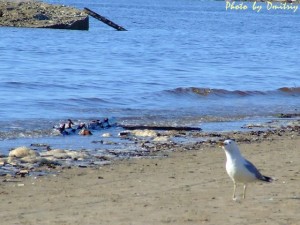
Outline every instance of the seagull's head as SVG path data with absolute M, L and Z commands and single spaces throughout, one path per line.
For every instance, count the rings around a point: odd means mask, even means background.
M 230 139 L 229 139 L 227 140 L 226 140 L 220 144 L 225 151 L 226 152 L 230 153 L 228 154 L 232 154 L 239 153 L 240 152 L 238 147 L 235 141 Z

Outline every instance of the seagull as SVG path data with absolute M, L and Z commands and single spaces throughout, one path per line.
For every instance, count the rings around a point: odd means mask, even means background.
M 229 176 L 233 181 L 234 185 L 233 192 L 233 197 L 232 195 L 233 200 L 236 200 L 236 194 L 235 196 L 236 191 L 237 183 L 243 183 L 244 185 L 243 195 L 243 199 L 245 199 L 247 185 L 249 182 L 260 181 L 268 182 L 272 182 L 274 180 L 270 177 L 269 177 L 262 175 L 256 167 L 249 161 L 242 156 L 238 147 L 234 140 L 225 140 L 224 142 L 220 144 L 225 151 L 226 157 L 227 158 L 226 165 L 226 170 Z

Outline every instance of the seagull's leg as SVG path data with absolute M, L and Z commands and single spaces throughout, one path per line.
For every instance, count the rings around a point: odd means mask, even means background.
M 244 200 L 246 196 L 246 191 L 247 185 L 245 183 L 244 185 L 243 198 Z
M 236 194 L 235 196 L 236 191 L 236 187 L 237 187 L 236 183 L 234 181 L 234 186 L 232 199 L 235 201 L 236 199 Z

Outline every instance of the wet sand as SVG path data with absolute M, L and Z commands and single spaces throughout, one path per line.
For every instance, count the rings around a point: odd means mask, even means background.
M 226 173 L 225 168 L 225 155 L 222 149 L 216 146 L 208 146 L 204 145 L 197 150 L 179 150 L 172 152 L 166 151 L 166 157 L 158 158 L 142 158 L 118 160 L 109 165 L 96 168 L 78 168 L 64 169 L 59 174 L 38 177 L 30 176 L 23 178 L 12 178 L 2 177 L 0 185 L 1 209 L 0 207 L 1 224 L 23 224 L 73 224 L 207 224 L 248 224 L 300 224 L 299 206 L 300 202 L 300 182 L 299 153 L 300 139 L 298 134 L 288 134 L 268 140 L 240 144 L 241 152 L 259 168 L 262 173 L 277 178 L 273 183 L 253 183 L 248 186 L 246 200 L 240 199 L 235 202 L 231 200 L 233 184 Z M 238 189 L 238 194 L 242 195 L 242 184 Z

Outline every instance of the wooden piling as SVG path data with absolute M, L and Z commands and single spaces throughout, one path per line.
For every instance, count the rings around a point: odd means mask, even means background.
M 91 10 L 87 8 L 84 8 L 84 10 L 87 14 L 104 23 L 108 25 L 109 26 L 110 26 L 119 31 L 127 31 L 126 29 L 121 26 L 118 25 L 106 18 Z

